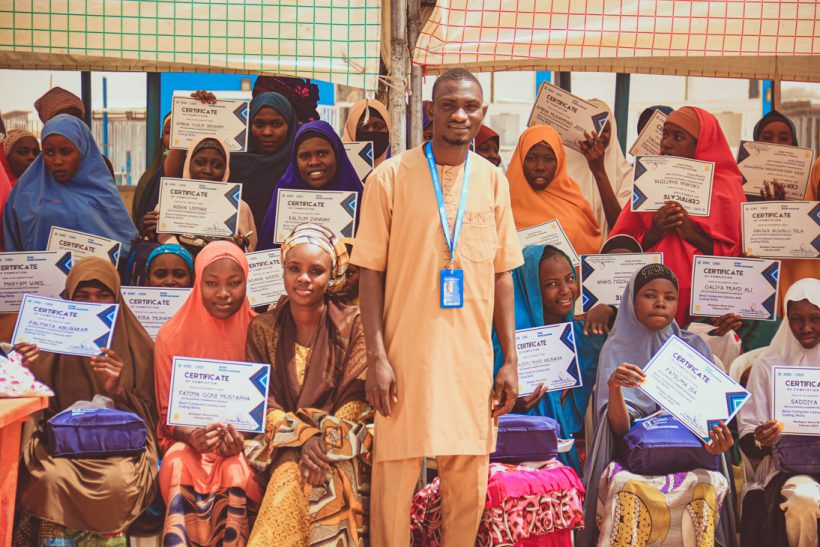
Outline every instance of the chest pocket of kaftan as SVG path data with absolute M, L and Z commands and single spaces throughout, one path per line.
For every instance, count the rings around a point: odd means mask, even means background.
M 463 258 L 473 262 L 483 262 L 492 261 L 496 254 L 498 243 L 498 237 L 495 224 L 495 217 L 492 209 L 484 211 L 466 211 L 461 235 L 460 252 Z

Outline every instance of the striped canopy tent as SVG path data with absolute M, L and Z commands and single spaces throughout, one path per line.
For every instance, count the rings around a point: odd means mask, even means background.
M 534 70 L 613 72 L 820 82 L 820 3 L 806 0 L 782 1 L 741 0 L 708 1 L 658 0 L 440 0 L 422 30 L 415 48 L 413 61 L 427 73 L 436 74 L 455 66 L 475 71 Z
M 378 84 L 381 4 L 379 0 L 231 0 L 4 0 L 0 4 L 0 68 L 149 72 L 199 72 L 277 74 L 317 79 L 373 91 Z

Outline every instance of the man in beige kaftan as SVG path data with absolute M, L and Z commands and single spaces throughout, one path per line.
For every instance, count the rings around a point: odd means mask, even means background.
M 424 456 L 436 456 L 442 484 L 443 545 L 473 545 L 485 501 L 489 453 L 493 450 L 492 418 L 510 410 L 517 397 L 517 363 L 514 346 L 513 288 L 509 272 L 523 262 L 511 211 L 508 184 L 502 173 L 483 158 L 469 151 L 471 171 L 461 234 L 456 242 L 452 267 L 463 271 L 463 308 L 442 309 L 440 299 L 440 273 L 450 267 L 450 251 L 439 214 L 433 180 L 424 149 L 420 146 L 382 163 L 367 179 L 352 263 L 362 268 L 360 289 L 362 313 L 368 348 L 367 397 L 377 409 L 371 507 L 371 534 L 373 547 L 409 546 L 410 505 Z M 470 73 L 457 69 L 440 76 L 433 93 L 433 137 L 431 151 L 441 183 L 449 232 L 456 223 L 470 141 L 478 130 L 486 110 L 480 85 Z M 493 387 L 493 354 L 491 336 L 494 321 L 506 359 Z

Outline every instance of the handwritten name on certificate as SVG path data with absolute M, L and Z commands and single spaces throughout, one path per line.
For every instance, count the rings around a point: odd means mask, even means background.
M 721 421 L 727 424 L 735 415 L 750 396 L 749 392 L 693 348 L 676 336 L 671 336 L 643 369 L 646 375 L 645 382 L 638 387 L 646 394 L 675 417 L 696 435 L 705 441 L 709 442 L 709 431 Z
M 278 301 L 285 292 L 283 277 L 283 271 L 281 263 L 281 254 L 279 249 L 268 250 L 249 253 L 245 255 L 249 265 L 249 270 L 246 295 L 252 307 L 267 306 Z
M 226 238 L 232 237 L 237 232 L 239 210 L 243 185 L 239 184 L 168 178 L 162 178 L 159 196 L 159 216 L 157 233 L 186 234 L 209 237 Z
M 33 294 L 49 297 L 57 297 L 64 291 L 66 283 L 66 277 L 72 266 L 72 252 L 45 251 L 43 252 L 20 252 L 0 253 L 0 313 L 16 313 L 19 308 L 25 294 Z
M 374 168 L 374 162 L 373 143 L 370 141 L 358 141 L 354 142 L 343 143 L 346 154 L 358 176 L 362 183 Z
M 581 274 L 582 308 L 585 313 L 599 303 L 612 306 L 619 306 L 623 292 L 633 273 L 648 264 L 663 264 L 663 253 L 657 252 L 648 253 L 626 253 L 581 255 Z
M 264 434 L 270 369 L 269 364 L 187 358 L 178 356 L 173 358 L 167 418 L 167 426 L 181 426 L 202 427 L 217 423 L 231 424 L 239 431 Z
M 690 308 L 695 316 L 718 317 L 730 313 L 738 314 L 743 318 L 770 321 L 775 319 L 777 314 L 777 299 L 779 282 L 780 262 L 776 260 L 695 255 L 692 271 L 692 287 Z
M 219 100 L 214 104 L 205 104 L 198 100 L 190 97 L 175 96 L 172 100 L 172 117 L 170 141 L 171 148 L 188 150 L 191 145 L 197 138 L 215 136 L 225 143 L 231 152 L 242 152 L 247 151 L 248 138 L 249 100 Z
M 146 287 L 124 286 L 120 290 L 125 302 L 154 341 L 159 330 L 182 306 L 191 292 L 191 288 Z
M 609 119 L 609 112 L 562 89 L 544 81 L 540 88 L 527 124 L 528 128 L 538 124 L 551 126 L 558 132 L 564 145 L 580 152 L 579 141 L 587 140 L 583 133 L 600 134 Z
M 117 267 L 121 249 L 121 242 L 95 235 L 73 230 L 52 226 L 47 245 L 47 251 L 71 251 L 73 260 L 78 260 L 85 257 L 94 256 L 109 260 Z
M 274 242 L 281 243 L 297 225 L 308 222 L 325 226 L 343 237 L 353 237 L 355 230 L 356 212 L 358 205 L 358 192 L 337 191 L 289 190 L 281 188 L 278 192 Z
M 570 257 L 573 267 L 577 267 L 580 263 L 580 258 L 574 249 L 559 221 L 555 219 L 542 224 L 517 231 L 521 248 L 532 245 L 551 245 L 556 247 L 562 251 Z
M 119 310 L 119 304 L 107 303 L 92 303 L 42 297 L 28 294 L 24 296 L 13 336 L 13 343 L 26 342 L 38 345 L 41 351 L 71 355 L 90 356 L 100 355 L 102 349 L 110 347 L 114 327 Z
M 636 140 L 629 152 L 634 157 L 649 155 L 660 155 L 661 151 L 660 145 L 663 133 L 663 127 L 667 118 L 666 114 L 659 110 L 655 110 Z
M 579 387 L 582 385 L 572 323 L 557 324 L 516 331 L 516 344 L 518 359 L 519 395 L 527 395 L 535 391 L 539 384 L 543 384 L 550 391 Z
M 772 383 L 773 418 L 783 424 L 783 434 L 804 435 L 816 436 L 820 435 L 820 366 L 800 367 L 787 367 L 775 366 L 773 370 Z
M 758 196 L 764 187 L 764 181 L 770 182 L 777 181 L 784 186 L 786 200 L 801 200 L 805 197 L 812 167 L 814 163 L 814 153 L 813 149 L 763 142 L 742 141 L 738 150 L 737 163 L 743 177 L 743 189 L 746 194 Z
M 690 216 L 709 216 L 710 212 L 714 170 L 714 163 L 672 156 L 641 156 L 636 159 L 634 173 L 632 199 L 632 210 L 638 212 L 650 212 L 659 210 L 668 201 L 678 202 Z
M 820 202 L 816 201 L 765 201 L 741 203 L 742 234 L 743 248 L 746 255 L 773 258 L 820 259 Z

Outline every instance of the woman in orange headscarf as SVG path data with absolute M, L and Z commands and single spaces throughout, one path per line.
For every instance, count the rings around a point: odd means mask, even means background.
M 229 361 L 243 361 L 245 357 L 245 343 L 249 324 L 255 315 L 246 298 L 248 264 L 241 249 L 231 242 L 218 241 L 207 244 L 197 256 L 195 264 L 195 284 L 185 304 L 159 331 L 156 342 L 154 359 L 156 397 L 159 409 L 158 438 L 163 455 L 159 479 L 161 492 L 167 507 L 162 544 L 228 545 L 244 545 L 262 493 L 243 454 L 244 438 L 229 424 L 216 423 L 205 427 L 172 427 L 166 425 L 173 358 L 178 356 Z
M 578 255 L 597 253 L 601 245 L 601 232 L 590 205 L 583 196 L 576 182 L 566 175 L 566 154 L 560 137 L 554 129 L 545 125 L 535 125 L 524 131 L 513 154 L 506 175 L 510 184 L 511 204 L 516 227 L 519 231 L 557 218 Z

